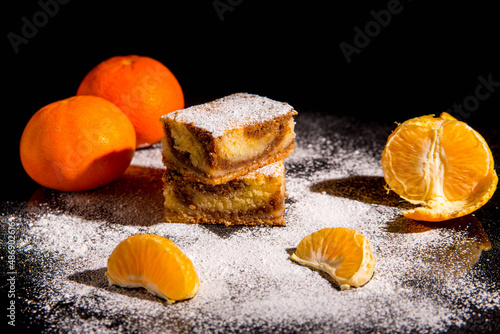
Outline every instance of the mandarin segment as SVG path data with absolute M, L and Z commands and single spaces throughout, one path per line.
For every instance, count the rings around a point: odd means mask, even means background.
M 429 221 L 440 221 L 460 217 L 475 211 L 486 203 L 491 197 L 496 189 L 498 178 L 494 169 L 493 157 L 487 143 L 481 135 L 465 123 L 457 120 L 447 113 L 442 113 L 439 118 L 432 115 L 418 117 L 407 121 L 399 125 L 389 137 L 382 155 L 382 162 L 384 177 L 389 188 L 408 201 L 422 206 L 411 210 L 403 211 L 403 215 L 410 219 Z
M 430 152 L 432 143 L 432 130 L 427 127 L 401 127 L 400 136 L 391 139 L 395 151 L 406 151 L 410 154 L 394 157 L 388 151 L 387 158 L 389 170 L 399 169 L 408 171 L 403 175 L 395 175 L 391 174 L 391 180 L 393 180 L 393 187 L 399 191 L 405 193 L 409 200 L 414 200 L 419 198 L 420 194 L 425 191 L 428 176 L 424 173 L 426 161 L 426 156 L 415 154 L 418 152 Z M 408 190 L 407 183 L 412 184 L 412 188 Z
M 173 242 L 166 238 L 150 234 L 139 234 L 130 237 L 121 242 L 114 250 L 108 259 L 106 276 L 111 284 L 129 288 L 141 287 L 146 289 L 150 292 L 171 302 L 192 298 L 197 293 L 199 286 L 199 281 L 197 273 L 191 261 Z
M 459 200 L 468 196 L 467 194 L 476 192 L 488 178 L 492 162 L 490 150 L 480 149 L 476 149 L 483 146 L 484 140 L 475 131 L 470 128 L 461 126 L 459 122 L 453 122 L 443 127 L 441 144 L 442 143 L 443 156 L 448 160 L 444 172 L 444 179 L 448 181 L 444 185 L 444 192 L 446 197 L 452 200 Z
M 290 258 L 298 263 L 324 272 L 331 276 L 334 282 L 343 290 L 353 287 L 359 287 L 367 283 L 373 275 L 374 269 L 374 258 L 368 240 L 362 235 L 353 229 L 339 227 L 335 228 L 326 228 L 313 233 L 303 238 Z

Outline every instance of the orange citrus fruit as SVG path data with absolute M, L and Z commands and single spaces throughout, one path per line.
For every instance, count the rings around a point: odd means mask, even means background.
M 137 138 L 137 147 L 146 147 L 160 141 L 163 136 L 163 131 L 159 119 L 163 115 L 176 110 L 184 108 L 184 96 L 180 85 L 176 78 L 168 68 L 160 62 L 152 58 L 134 55 L 127 56 L 116 56 L 108 59 L 95 66 L 82 80 L 77 91 L 77 95 L 92 95 L 101 97 L 115 104 L 129 117 L 135 129 Z
M 22 134 L 20 144 L 20 156 L 23 167 L 29 176 L 36 182 L 45 187 L 63 191 L 76 191 L 92 189 L 106 184 L 120 177 L 129 165 L 135 152 L 135 134 L 132 124 L 119 108 L 110 102 L 98 97 L 90 96 L 76 96 L 49 104 L 35 113 L 28 122 Z
M 192 298 L 197 293 L 199 286 L 198 275 L 191 261 L 173 242 L 166 238 L 151 234 L 139 234 L 130 237 L 119 243 L 108 259 L 106 276 L 111 284 L 129 288 L 140 287 L 145 288 L 150 292 L 171 302 Z
M 353 229 L 339 227 L 335 228 L 324 228 L 305 237 L 301 240 L 291 258 L 298 263 L 304 265 L 320 270 L 330 275 L 335 283 L 343 290 L 353 287 L 359 287 L 367 283 L 373 275 L 374 269 L 374 258 L 368 240 L 362 235 Z
M 411 119 L 399 125 L 389 137 L 382 156 L 382 163 L 385 181 L 390 189 L 409 202 L 420 206 L 414 209 L 403 211 L 403 215 L 412 219 L 426 221 L 440 221 L 463 216 L 476 210 L 485 204 L 492 196 L 497 186 L 498 178 L 494 169 L 494 162 L 492 154 L 488 145 L 481 135 L 465 123 L 457 120 L 448 114 L 444 112 L 438 118 L 433 115 L 423 116 Z

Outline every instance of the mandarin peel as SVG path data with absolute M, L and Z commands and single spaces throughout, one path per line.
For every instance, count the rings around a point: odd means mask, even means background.
M 163 64 L 157 60 L 149 57 L 133 55 L 115 56 L 103 61 L 90 70 L 82 80 L 75 95 L 92 95 L 101 97 L 115 104 L 131 121 L 136 133 L 137 141 L 137 148 L 148 147 L 160 141 L 163 136 L 163 131 L 159 120 L 161 116 L 170 112 L 184 108 L 184 97 L 182 89 L 174 74 Z
M 108 184 L 122 175 L 129 166 L 135 152 L 136 142 L 135 132 L 132 124 L 119 108 L 105 99 L 92 96 L 74 96 L 66 99 L 50 103 L 36 112 L 27 123 L 20 140 L 20 156 L 23 167 L 28 175 L 39 184 L 45 187 L 62 191 L 79 191 L 93 189 Z

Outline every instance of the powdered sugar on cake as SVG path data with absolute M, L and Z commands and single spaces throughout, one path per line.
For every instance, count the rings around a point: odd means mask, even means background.
M 243 176 L 243 178 L 249 178 L 257 176 L 261 174 L 266 175 L 272 177 L 277 177 L 283 174 L 284 170 L 284 166 L 282 161 L 277 161 L 277 162 L 269 164 L 258 169 Z
M 203 104 L 194 106 L 162 116 L 176 121 L 180 123 L 190 124 L 196 127 L 207 131 L 211 133 L 213 137 L 220 137 L 227 131 L 232 129 L 241 128 L 256 123 L 261 123 L 289 113 L 293 115 L 296 113 L 289 104 L 272 100 L 268 98 L 256 95 L 245 93 L 237 93 Z

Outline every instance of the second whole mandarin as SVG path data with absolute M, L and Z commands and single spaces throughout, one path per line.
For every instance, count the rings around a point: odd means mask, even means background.
M 131 121 L 135 129 L 137 141 L 137 148 L 147 147 L 159 142 L 163 135 L 163 131 L 159 120 L 161 116 L 173 111 L 184 108 L 184 97 L 182 89 L 174 74 L 161 62 L 149 57 L 134 55 L 115 56 L 103 61 L 89 71 L 80 84 L 77 91 L 76 95 L 92 95 L 101 97 L 111 102 L 121 109 Z

